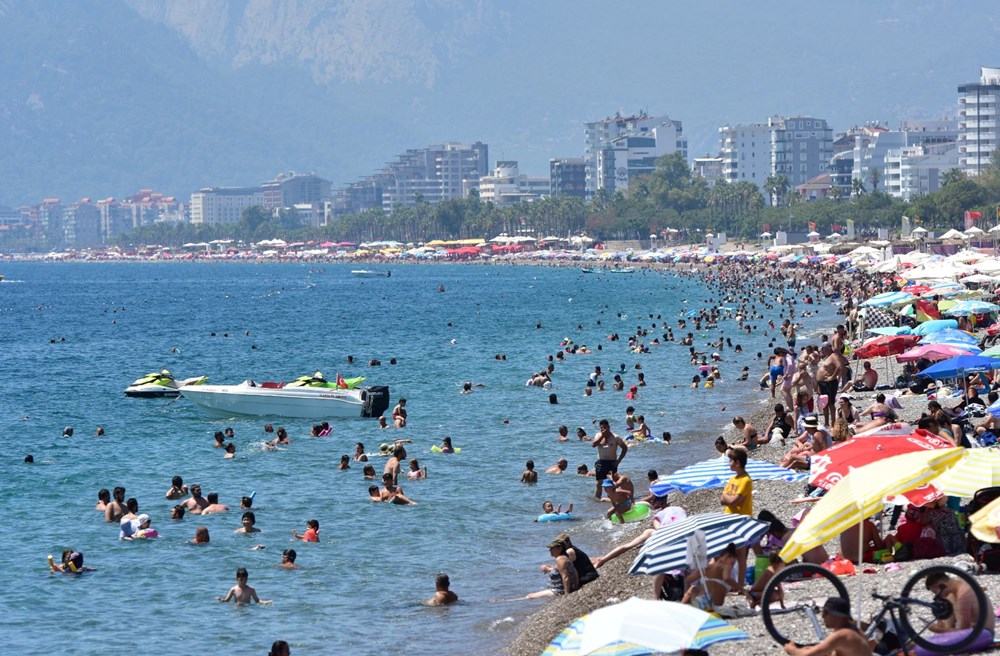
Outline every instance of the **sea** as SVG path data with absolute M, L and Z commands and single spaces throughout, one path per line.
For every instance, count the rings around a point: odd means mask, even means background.
M 98 654 L 130 652 L 265 653 L 275 639 L 285 639 L 298 654 L 499 654 L 514 637 L 520 621 L 546 601 L 504 601 L 547 587 L 538 566 L 550 558 L 546 545 L 562 529 L 594 557 L 618 531 L 600 517 L 607 506 L 593 501 L 594 479 L 575 475 L 578 463 L 594 468 L 595 454 L 589 443 L 555 441 L 560 424 L 593 434 L 601 417 L 623 434 L 625 407 L 633 403 L 657 437 L 669 430 L 671 444 L 647 443 L 631 448 L 621 467 L 643 491 L 648 469 L 664 474 L 715 454 L 711 444 L 735 415 L 766 402 L 754 390 L 769 342 L 762 320 L 755 335 L 739 334 L 733 321 L 721 326 L 745 354 L 723 351 L 723 381 L 713 389 L 692 389 L 688 349 L 669 342 L 638 355 L 628 351 L 626 338 L 641 326 L 661 335 L 685 311 L 719 304 L 699 281 L 641 269 L 632 274 L 584 273 L 573 267 L 431 265 L 392 265 L 390 278 L 353 278 L 350 265 L 314 263 L 4 263 L 0 264 L 0 429 L 6 442 L 0 486 L 5 518 L 0 524 L 0 601 L 4 654 Z M 319 371 L 328 378 L 366 376 L 366 384 L 389 385 L 392 405 L 405 396 L 410 419 L 406 429 L 380 429 L 373 419 L 334 419 L 330 438 L 310 438 L 311 422 L 270 417 L 211 418 L 184 399 L 127 399 L 122 392 L 136 377 L 165 368 L 179 378 L 206 374 L 212 383 L 286 381 Z M 417 506 L 371 504 L 359 462 L 340 472 L 336 464 L 361 441 L 369 453 L 400 437 L 430 476 L 400 484 Z M 159 539 L 125 542 L 95 509 L 98 489 L 120 486 L 150 515 Z M 228 513 L 171 521 L 165 494 L 174 475 L 218 494 Z M 556 363 L 552 391 L 524 386 L 566 339 L 591 350 Z M 229 589 L 240 566 L 267 606 L 240 607 L 213 601 Z M 51 575 L 45 558 L 67 548 L 81 551 L 95 571 L 81 576 Z M 426 608 L 438 572 L 448 573 L 461 602 L 448 608 Z M 612 375 L 623 368 L 626 387 L 635 383 L 639 365 L 648 383 L 632 403 L 610 388 Z M 239 497 L 253 492 L 259 535 L 240 535 Z M 536 523 L 543 501 L 573 505 L 574 522 Z M 529 458 L 541 473 L 563 456 L 570 465 L 566 475 L 541 474 L 535 487 L 518 482 Z M 286 427 L 293 444 L 272 452 L 261 448 L 266 422 Z M 824 303 L 800 332 L 800 343 L 835 321 L 834 307 Z M 212 436 L 229 426 L 235 431 L 236 459 L 225 461 Z M 584 397 L 585 382 L 596 364 L 602 366 L 609 390 Z M 292 541 L 311 518 L 320 521 L 320 543 Z M 301 570 L 279 569 L 281 550 L 295 547 Z M 212 535 L 209 545 L 188 544 L 202 524 Z M 447 435 L 461 454 L 430 452 Z M 714 333 L 696 335 L 696 347 L 707 352 Z M 751 366 L 751 382 L 735 381 L 743 366 Z M 459 394 L 464 380 L 479 385 L 472 394 Z

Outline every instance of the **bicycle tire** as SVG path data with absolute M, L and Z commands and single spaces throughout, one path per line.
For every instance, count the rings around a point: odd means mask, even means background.
M 910 616 L 905 604 L 899 614 L 900 620 L 908 634 L 915 644 L 930 652 L 944 654 L 958 653 L 977 639 L 984 627 L 989 609 L 986 595 L 982 588 L 973 576 L 964 570 L 952 566 L 939 565 L 921 569 L 909 578 L 903 588 L 900 597 L 909 598 L 916 585 L 922 585 L 927 576 L 936 572 L 942 572 L 959 579 L 968 584 L 975 594 L 979 610 L 977 620 L 968 635 L 960 641 L 944 645 L 931 642 L 919 634 L 910 622 Z
M 841 597 L 849 600 L 847 589 L 839 577 L 820 565 L 809 563 L 802 563 L 788 566 L 774 576 L 768 583 L 764 590 L 761 600 L 761 614 L 766 629 L 773 639 L 782 646 L 793 641 L 782 633 L 775 624 L 771 615 L 771 604 L 778 586 L 792 579 L 810 579 L 818 575 L 831 583 Z M 799 644 L 799 646 L 806 646 L 817 643 Z

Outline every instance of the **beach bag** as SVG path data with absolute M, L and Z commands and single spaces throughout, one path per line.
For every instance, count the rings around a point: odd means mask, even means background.
M 683 576 L 675 574 L 665 574 L 659 596 L 661 600 L 672 601 L 681 601 L 685 593 L 684 580 Z
M 838 576 L 848 576 L 855 575 L 857 572 L 855 565 L 850 560 L 843 558 L 841 554 L 837 554 L 836 557 L 824 563 L 823 567 L 827 569 L 834 574 Z

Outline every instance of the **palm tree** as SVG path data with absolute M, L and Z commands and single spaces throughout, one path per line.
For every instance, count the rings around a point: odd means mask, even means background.
M 877 167 L 872 167 L 869 173 L 869 179 L 871 183 L 872 187 L 872 193 L 877 195 L 878 191 L 878 186 L 881 180 L 881 170 Z

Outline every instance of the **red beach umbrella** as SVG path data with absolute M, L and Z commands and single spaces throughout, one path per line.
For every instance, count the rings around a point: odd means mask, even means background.
M 920 335 L 888 335 L 875 338 L 867 341 L 855 350 L 855 354 L 858 358 L 867 359 L 901 354 L 921 339 Z
M 926 431 L 918 429 L 913 434 L 906 436 L 885 436 L 857 437 L 835 445 L 812 457 L 809 484 L 829 490 L 852 470 L 885 458 L 923 450 L 953 448 L 955 444 Z

